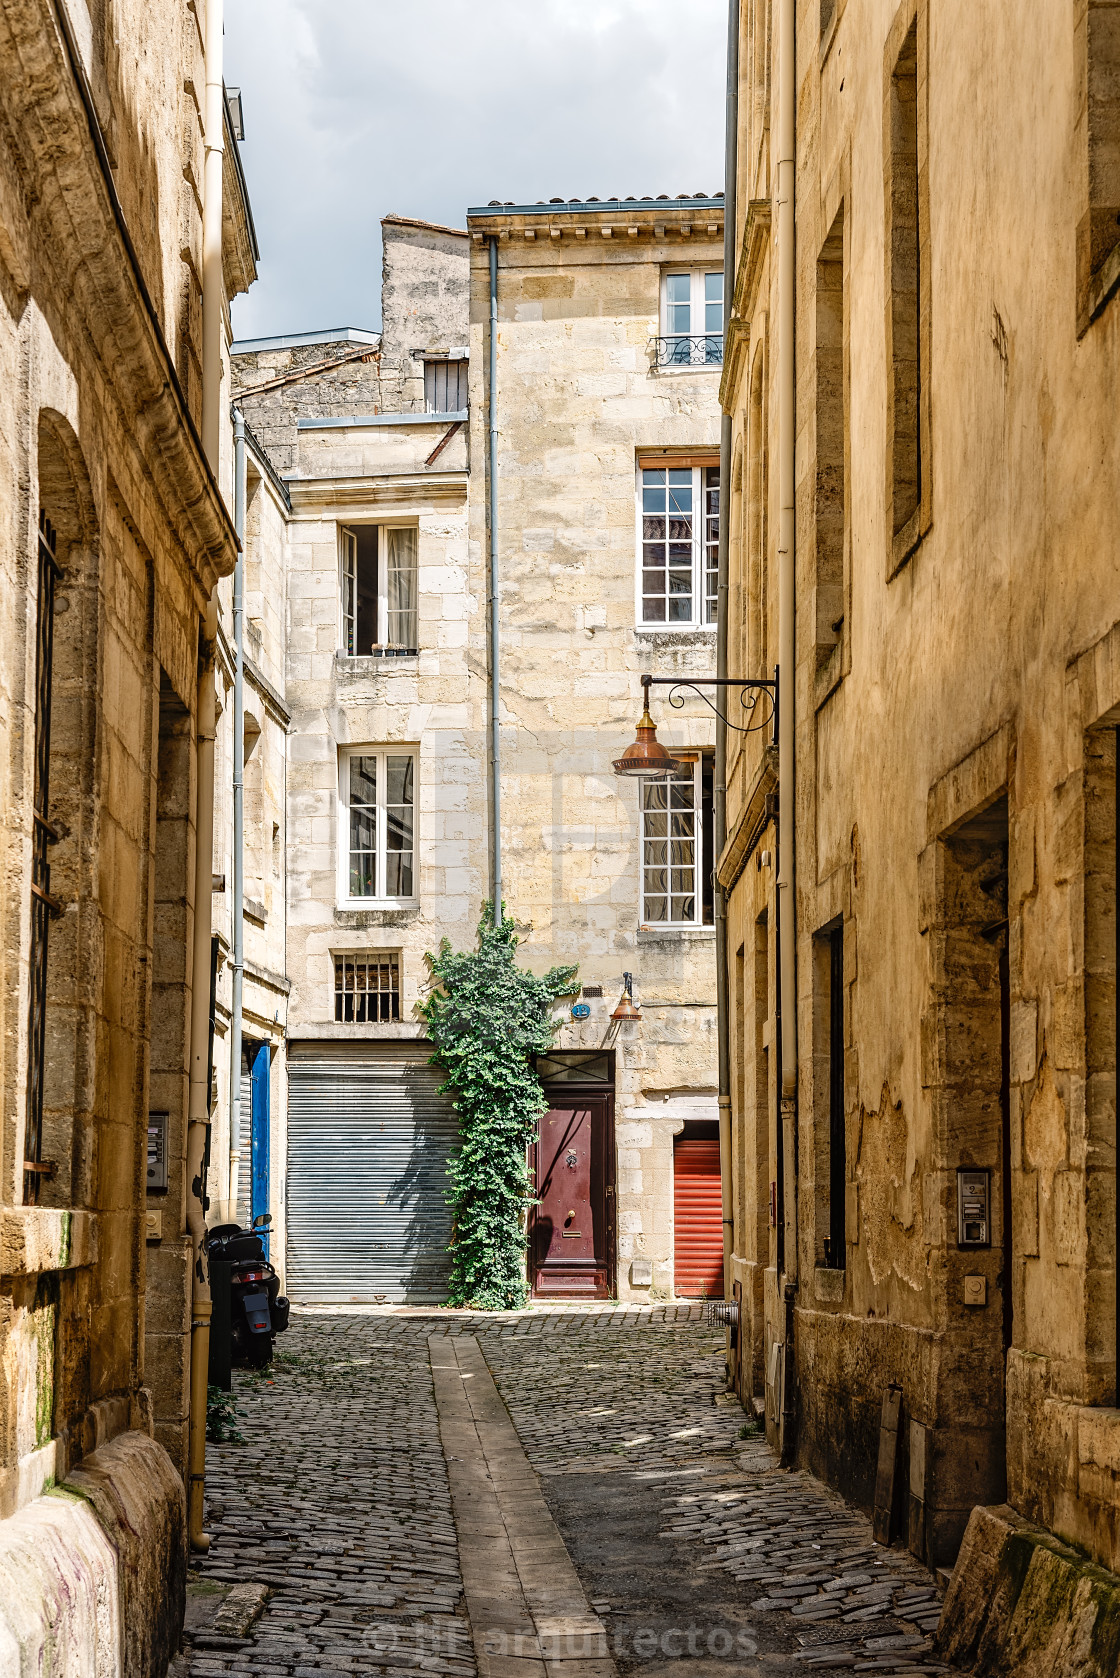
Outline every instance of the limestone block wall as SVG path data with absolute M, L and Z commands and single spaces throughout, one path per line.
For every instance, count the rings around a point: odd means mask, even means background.
M 722 205 L 627 203 L 614 211 L 589 206 L 469 212 L 472 270 L 471 309 L 472 538 L 484 553 L 488 530 L 481 464 L 486 458 L 489 236 L 499 240 L 498 389 L 502 687 L 502 832 L 504 896 L 524 938 L 524 958 L 535 968 L 578 961 L 583 982 L 603 985 L 604 999 L 584 1025 L 564 1023 L 560 1047 L 612 1046 L 615 1054 L 619 1295 L 648 1299 L 650 1287 L 630 1284 L 631 1259 L 649 1259 L 657 1298 L 672 1292 L 672 1136 L 683 1124 L 681 1100 L 699 1101 L 691 1116 L 716 1117 L 714 930 L 646 928 L 639 923 L 639 788 L 614 776 L 611 765 L 630 742 L 640 706 L 639 674 L 701 676 L 715 673 L 715 628 L 650 629 L 638 616 L 637 470 L 642 451 L 714 459 L 718 454 L 718 369 L 656 369 L 649 346 L 660 330 L 661 277 L 667 268 L 719 269 Z M 713 713 L 689 695 L 678 712 L 654 692 L 660 739 L 680 748 L 709 749 L 715 741 Z M 622 989 L 622 971 L 631 971 L 643 1021 L 611 1035 L 609 1015 Z M 485 656 L 485 623 L 475 619 L 476 657 Z
M 200 417 L 201 131 L 197 99 L 205 80 L 197 14 L 172 3 L 51 9 L 28 0 L 6 10 L 0 29 L 0 499 L 7 513 L 0 536 L 0 707 L 6 723 L 0 757 L 0 1405 L 0 1666 L 162 1673 L 181 1629 L 185 1537 L 181 1472 L 186 1418 L 183 1357 L 189 1287 L 185 1250 L 185 1026 L 190 1008 L 195 796 L 195 715 L 201 609 L 235 555 L 231 523 L 191 424 Z M 47 892 L 42 1147 L 29 1124 L 33 956 L 44 947 L 33 885 Z M 161 1241 L 148 1247 L 145 1184 L 149 1112 L 157 1101 L 168 1116 L 168 1181 Z M 52 682 L 37 688 L 40 516 L 53 533 L 57 565 Z M 36 826 L 36 724 L 50 718 L 48 827 Z M 244 249 L 229 249 L 229 289 L 249 283 Z M 46 864 L 32 869 L 37 836 L 46 838 Z
M 288 987 L 287 971 L 286 832 L 289 712 L 284 696 L 286 682 L 288 498 L 268 464 L 250 444 L 247 453 L 244 652 L 245 788 L 243 1043 L 270 1045 L 269 1158 L 269 1206 L 276 1229 L 269 1256 L 283 1268 L 282 1218 L 286 1089 L 284 1040 Z M 229 1059 L 229 1024 L 232 1001 L 233 814 L 232 805 L 233 640 L 232 579 L 225 580 L 220 591 L 220 621 L 226 634 L 221 672 L 222 707 L 217 745 L 214 871 L 223 888 L 213 896 L 213 926 L 220 936 L 210 1174 L 207 1182 L 212 1223 L 237 1216 L 231 1176 L 231 1081 Z M 250 1205 L 252 1114 L 241 1108 L 237 1203 Z
M 288 658 L 287 694 L 293 715 L 289 768 L 288 921 L 289 1025 L 304 1034 L 330 1035 L 334 1030 L 333 955 L 349 950 L 393 951 L 399 954 L 402 990 L 400 1035 L 420 1035 L 413 1008 L 426 982 L 425 954 L 445 936 L 460 946 L 471 943 L 486 887 L 481 868 L 485 853 L 484 698 L 468 664 L 467 625 L 479 602 L 468 570 L 465 472 L 449 470 L 436 498 L 419 479 L 402 488 L 377 476 L 378 459 L 365 458 L 360 499 L 347 487 L 346 451 L 360 447 L 341 436 L 342 462 L 332 459 L 331 435 L 313 441 L 314 487 L 297 493 L 290 540 L 290 583 L 293 627 Z M 416 753 L 416 897 L 401 907 L 351 908 L 339 903 L 348 832 L 339 801 L 340 750 L 349 746 L 407 745 Z M 401 658 L 344 657 L 340 649 L 339 524 L 375 521 L 387 512 L 397 522 L 415 519 L 418 531 L 418 656 Z M 347 1034 L 394 1035 L 393 1027 L 345 1027 Z M 433 428 L 419 426 L 425 451 Z
M 1010 83 L 996 77 L 970 102 L 981 48 L 921 1 L 889 12 L 848 0 L 821 41 L 819 7 L 798 6 L 797 525 L 797 973 L 797 1189 L 779 1278 L 773 1229 L 763 1294 L 777 1303 L 781 1279 L 796 1285 L 797 1447 L 805 1464 L 865 1503 L 885 1384 L 902 1387 L 904 1472 L 895 1528 L 926 1561 L 952 1560 L 974 1503 L 1011 1503 L 1113 1569 L 1118 1565 L 1116 1447 L 1115 914 L 1114 730 L 1120 693 L 1110 675 L 1120 605 L 1110 558 L 1115 542 L 1117 451 L 1099 449 L 1117 328 L 1116 300 L 1099 276 L 1090 313 L 1073 261 L 1088 177 L 1060 136 L 1077 132 L 1089 45 L 1073 19 L 1050 17 Z M 765 205 L 745 215 L 737 310 L 743 327 L 723 388 L 735 429 L 733 553 L 745 646 L 773 649 L 766 618 L 776 591 L 775 277 Z M 753 1156 L 776 1181 L 779 1136 L 763 1145 L 757 1098 L 774 1043 L 772 992 L 760 1017 L 737 1016 L 736 1126 L 750 1194 L 736 1202 L 744 1287 L 766 1252 Z M 842 931 L 844 1266 L 824 1261 L 829 1223 L 829 994 L 820 972 L 822 940 Z M 740 195 L 757 201 L 770 81 L 744 46 Z M 958 1232 L 958 1171 L 990 1171 L 990 1242 L 970 1249 Z M 1005 134 L 1033 73 L 1046 80 L 1024 147 L 991 152 L 985 137 Z M 729 822 L 768 848 L 749 758 L 734 788 Z M 889 78 L 914 74 L 913 143 L 880 121 Z M 741 944 L 772 905 L 749 861 L 735 895 Z M 882 217 L 916 217 L 912 259 L 900 266 Z M 908 448 L 921 480 L 912 515 L 899 515 L 899 462 Z M 911 364 L 895 340 L 913 328 L 923 384 L 908 397 Z M 1030 181 L 1036 215 L 1030 235 L 1016 226 L 1014 206 Z M 764 1353 L 785 1331 L 771 1314 L 762 1329 Z M 912 169 L 905 204 L 891 185 Z
M 233 377 L 238 397 L 252 429 L 280 474 L 296 471 L 299 457 L 298 420 L 313 418 L 346 418 L 425 411 L 424 353 L 442 356 L 467 344 L 468 259 L 466 233 L 392 215 L 382 220 L 383 261 L 380 332 L 305 334 L 235 346 Z

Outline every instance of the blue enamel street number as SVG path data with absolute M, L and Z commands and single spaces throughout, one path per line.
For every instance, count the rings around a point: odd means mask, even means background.
M 585 1020 L 589 1018 L 590 1014 L 590 1007 L 584 1003 L 577 1003 L 572 1006 L 571 1011 L 572 1018 L 576 1020 Z

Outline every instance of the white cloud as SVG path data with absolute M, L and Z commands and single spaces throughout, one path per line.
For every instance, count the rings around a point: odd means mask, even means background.
M 380 217 L 389 211 L 462 226 L 466 206 L 490 201 L 721 191 L 726 0 L 361 0 L 226 0 L 226 80 L 243 88 L 247 136 L 243 156 L 261 249 L 260 280 L 234 308 L 235 330 L 243 336 L 341 325 L 376 326 L 379 319 Z

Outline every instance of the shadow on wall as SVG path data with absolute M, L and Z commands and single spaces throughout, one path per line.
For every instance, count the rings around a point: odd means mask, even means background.
M 419 1064 L 403 1068 L 401 1079 L 403 1102 L 412 1114 L 412 1141 L 407 1157 L 387 1189 L 386 1204 L 394 1209 L 393 1232 L 399 1232 L 400 1280 L 396 1296 L 406 1303 L 440 1303 L 447 1299 L 450 1258 L 448 1250 L 453 1222 L 447 1198 L 450 1187 L 446 1169 L 459 1142 L 458 1117 L 448 1097 L 435 1094 L 443 1075 L 437 1069 Z

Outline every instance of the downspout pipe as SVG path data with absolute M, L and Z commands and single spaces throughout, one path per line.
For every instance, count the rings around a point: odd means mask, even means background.
M 209 1536 L 203 1530 L 207 1381 L 211 1300 L 205 1238 L 205 1166 L 210 1125 L 210 988 L 216 702 L 213 661 L 217 626 L 216 611 L 211 601 L 206 613 L 201 644 L 197 702 L 195 859 L 189 1088 L 186 1154 L 186 1222 L 192 1245 L 192 1276 L 188 1461 L 188 1539 L 192 1550 L 204 1552 L 209 1548 Z
M 778 16 L 778 75 L 779 97 L 777 196 L 779 538 L 778 543 L 778 736 L 779 758 L 778 917 L 780 930 L 781 1050 L 781 1135 L 785 1172 L 784 1310 L 780 1439 L 783 1466 L 795 1460 L 796 1358 L 794 1307 L 799 1274 L 797 1140 L 798 1048 L 796 978 L 796 851 L 795 714 L 796 656 L 795 621 L 796 553 L 795 497 L 796 395 L 795 344 L 795 285 L 796 89 L 795 44 L 796 0 L 780 0 Z
M 206 606 L 201 644 L 197 705 L 195 857 L 188 1117 L 186 1152 L 186 1221 L 192 1244 L 192 1276 L 187 1511 L 189 1545 L 196 1552 L 208 1551 L 210 1538 L 203 1530 L 207 1385 L 211 1299 L 205 1241 L 205 1169 L 210 1122 L 210 989 L 216 703 L 214 653 L 217 634 L 217 602 L 212 595 Z M 203 446 L 212 474 L 218 479 L 220 462 L 221 334 L 225 299 L 222 262 L 223 76 L 223 0 L 206 0 L 204 46 L 205 53 L 203 247 Z
M 489 498 L 489 543 L 491 620 L 490 715 L 492 784 L 492 877 L 494 926 L 503 924 L 501 835 L 500 677 L 500 609 L 499 586 L 497 373 L 498 315 L 498 240 L 492 236 L 489 240 L 489 337 L 488 362 L 489 454 L 488 458 Z
M 232 988 L 230 1034 L 230 1120 L 228 1180 L 229 1216 L 236 1220 L 241 1153 L 241 1072 L 243 1017 L 244 937 L 244 544 L 246 493 L 246 449 L 244 416 L 236 407 L 233 412 L 234 464 L 234 522 L 239 544 L 233 582 L 234 673 L 232 761 L 233 837 L 232 860 Z
M 222 242 L 224 143 L 224 99 L 223 62 L 224 0 L 205 0 L 204 180 L 203 201 L 202 303 L 203 369 L 202 410 L 202 435 L 204 450 L 214 473 L 218 477 L 221 415 L 221 339 L 225 306 Z
M 732 1292 L 731 1260 L 734 1243 L 732 1100 L 731 1096 L 731 1028 L 726 897 L 717 878 L 712 882 L 716 941 L 718 1100 L 723 1234 L 723 1269 L 725 1298 Z M 726 117 L 724 185 L 724 341 L 726 345 L 737 262 L 737 160 L 740 0 L 729 0 L 726 70 Z M 731 491 L 732 417 L 726 412 L 721 415 L 717 592 L 717 676 L 722 679 L 728 676 L 729 609 L 729 536 Z M 714 856 L 717 864 L 727 840 L 726 805 L 727 726 L 717 712 L 714 786 L 713 790 Z

